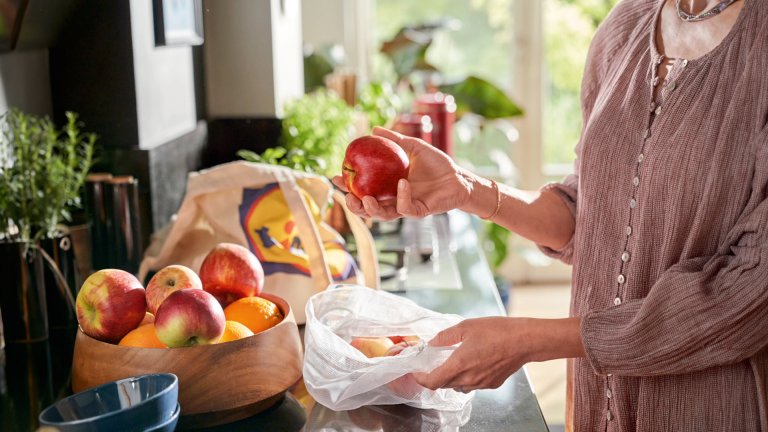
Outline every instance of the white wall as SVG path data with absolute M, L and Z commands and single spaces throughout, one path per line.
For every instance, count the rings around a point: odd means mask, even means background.
M 206 0 L 204 4 L 205 42 L 205 62 L 207 109 L 210 118 L 281 117 L 284 103 L 303 94 L 303 71 L 301 33 L 301 9 L 299 0 Z
M 152 1 L 146 0 L 130 0 L 137 110 L 137 115 L 139 134 L 139 148 L 144 149 L 153 148 L 194 130 L 196 126 L 196 113 L 192 49 L 186 46 L 174 47 L 155 47 L 154 40 Z
M 302 0 L 302 27 L 304 43 L 309 44 L 316 48 L 336 44 L 343 46 L 345 51 L 347 62 L 345 66 L 356 73 L 359 82 L 364 82 L 368 80 L 373 43 L 373 33 L 370 27 L 373 22 L 373 7 L 372 0 Z
M 11 107 L 16 107 L 26 112 L 38 115 L 52 115 L 51 92 L 50 85 L 48 51 L 44 50 L 13 52 L 0 55 L 0 113 L 7 111 Z

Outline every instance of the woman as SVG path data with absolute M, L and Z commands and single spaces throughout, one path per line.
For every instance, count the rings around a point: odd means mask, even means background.
M 428 388 L 448 387 L 464 391 L 496 387 L 526 362 L 569 357 L 567 422 L 570 430 L 585 431 L 768 431 L 765 396 L 768 383 L 768 30 L 768 2 L 761 0 L 682 0 L 622 0 L 596 33 L 590 48 L 582 88 L 583 129 L 573 175 L 533 193 L 499 185 L 459 168 L 446 156 L 422 142 L 379 128 L 374 133 L 393 139 L 407 151 L 412 162 L 409 179 L 400 181 L 396 203 L 384 203 L 367 196 L 361 201 L 348 194 L 348 204 L 358 215 L 383 219 L 405 216 L 420 217 L 457 208 L 489 219 L 537 243 L 549 255 L 573 264 L 571 318 L 556 320 L 496 317 L 468 320 L 437 335 L 432 345 L 462 344 L 442 366 L 416 379 Z

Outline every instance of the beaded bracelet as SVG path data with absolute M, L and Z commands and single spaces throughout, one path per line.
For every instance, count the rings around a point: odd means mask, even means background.
M 490 220 L 497 216 L 500 210 L 501 204 L 501 192 L 499 187 L 496 181 L 492 179 L 490 179 L 492 186 L 496 191 L 496 204 L 495 209 L 491 215 L 482 219 L 486 220 Z

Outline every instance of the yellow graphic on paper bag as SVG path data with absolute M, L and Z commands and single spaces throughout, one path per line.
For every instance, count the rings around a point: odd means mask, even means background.
M 251 249 L 261 262 L 266 275 L 280 272 L 309 275 L 308 257 L 301 244 L 298 231 L 288 205 L 278 184 L 272 183 L 258 189 L 244 189 L 242 203 L 240 207 L 240 221 Z M 353 258 L 345 248 L 339 237 L 334 235 L 332 239 L 323 238 L 323 243 L 332 276 L 336 281 L 346 280 L 356 273 L 357 268 Z M 317 205 L 305 191 L 301 190 L 302 195 L 316 224 L 321 224 L 320 212 Z

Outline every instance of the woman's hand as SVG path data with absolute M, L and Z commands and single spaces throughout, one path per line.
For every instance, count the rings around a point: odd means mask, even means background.
M 347 205 L 353 212 L 362 217 L 371 217 L 383 220 L 390 220 L 404 216 L 423 217 L 461 207 L 468 200 L 471 189 L 470 174 L 457 166 L 449 156 L 422 140 L 405 136 L 387 129 L 376 127 L 372 134 L 390 139 L 404 149 L 410 161 L 408 180 L 399 180 L 396 200 L 379 201 L 368 195 L 361 200 L 348 192 L 346 196 Z M 340 175 L 332 179 L 334 184 L 346 192 L 348 191 Z
M 476 389 L 497 388 L 503 384 L 508 377 L 528 362 L 570 357 L 584 356 L 580 335 L 580 318 L 572 318 L 552 320 L 522 318 L 488 317 L 486 318 L 468 319 L 439 333 L 429 344 L 433 346 L 449 346 L 460 344 L 446 362 L 429 373 L 413 373 L 414 377 L 419 384 L 430 389 L 452 388 L 465 393 Z

